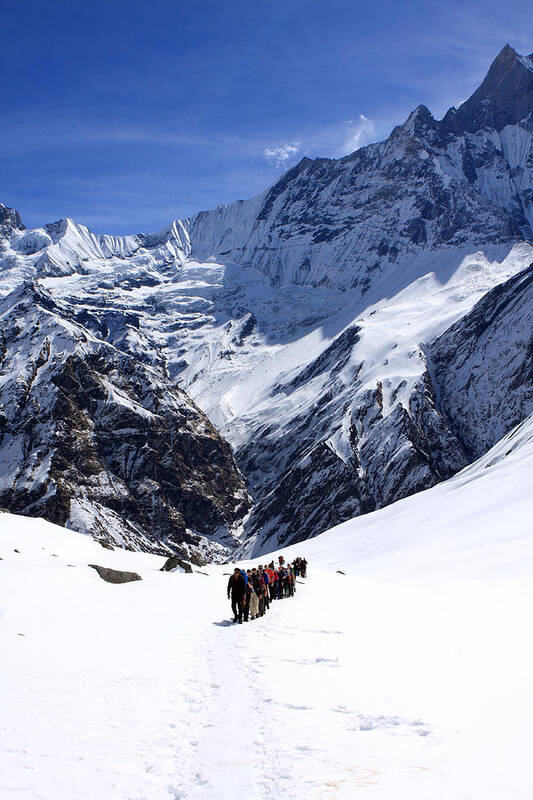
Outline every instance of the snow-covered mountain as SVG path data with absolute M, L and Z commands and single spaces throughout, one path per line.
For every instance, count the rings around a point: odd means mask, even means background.
M 197 215 L 189 223 L 193 257 L 226 259 L 260 269 L 277 285 L 308 285 L 358 289 L 361 296 L 377 297 L 403 286 L 410 277 L 408 267 L 417 253 L 471 245 L 475 247 L 533 237 L 533 116 L 533 58 L 520 57 L 507 45 L 494 61 L 483 84 L 458 110 L 450 109 L 442 121 L 435 120 L 427 108 L 419 105 L 404 124 L 397 127 L 386 141 L 366 146 L 339 160 L 305 158 L 260 197 Z
M 25 230 L 17 212 L 0 205 L 0 322 L 3 359 L 0 368 L 1 503 L 20 513 L 40 514 L 80 530 L 105 528 L 111 536 L 145 546 L 199 544 L 198 535 L 209 534 L 230 546 L 243 522 L 242 553 L 258 552 L 313 536 L 339 522 L 383 506 L 446 479 L 479 456 L 533 411 L 531 356 L 533 232 L 533 60 L 505 46 L 473 97 L 438 121 L 421 105 L 383 142 L 370 145 L 342 159 L 304 159 L 260 196 L 178 221 L 155 235 L 98 236 L 68 218 L 33 231 Z M 212 425 L 231 446 L 254 503 L 251 509 L 232 455 Z M 76 427 L 75 446 L 64 444 Z M 158 441 L 151 461 L 143 456 Z M 58 480 L 57 462 L 65 463 Z

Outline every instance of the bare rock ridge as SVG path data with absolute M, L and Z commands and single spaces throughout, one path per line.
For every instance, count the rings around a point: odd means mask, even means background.
M 174 554 L 185 561 L 258 553 L 313 536 L 346 519 L 373 510 L 446 479 L 478 457 L 532 412 L 533 122 L 533 59 L 505 46 L 470 99 L 438 121 L 421 105 L 386 139 L 339 159 L 304 159 L 259 196 L 174 222 L 157 233 L 122 237 L 97 234 L 68 218 L 28 231 L 16 211 L 0 204 L 0 504 L 20 514 L 39 515 L 118 545 Z

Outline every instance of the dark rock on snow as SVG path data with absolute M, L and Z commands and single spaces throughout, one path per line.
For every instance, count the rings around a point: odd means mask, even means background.
M 95 569 L 103 580 L 114 584 L 118 584 L 141 580 L 142 580 L 141 576 L 134 572 L 123 571 L 104 567 L 90 563 L 88 566 Z
M 6 236 L 13 230 L 24 230 L 24 226 L 21 221 L 19 213 L 14 209 L 9 208 L 0 202 L 0 236 L 2 235 Z
M 193 572 L 191 564 L 185 561 L 178 556 L 174 555 L 168 558 L 163 566 L 159 571 L 170 571 L 179 567 L 189 574 Z
M 485 295 L 472 310 L 432 343 L 428 349 L 428 354 L 432 379 L 437 391 L 441 412 L 470 461 L 477 459 L 495 444 L 509 431 L 533 412 L 533 265 L 496 287 Z

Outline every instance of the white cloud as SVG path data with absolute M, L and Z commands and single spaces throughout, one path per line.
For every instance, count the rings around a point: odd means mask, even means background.
M 376 128 L 375 123 L 364 115 L 360 114 L 356 120 L 351 120 L 346 123 L 346 138 L 344 143 L 340 149 L 340 155 L 347 155 L 361 147 L 375 140 Z
M 300 152 L 300 148 L 301 143 L 300 141 L 289 143 L 273 148 L 268 147 L 264 149 L 264 157 L 269 161 L 277 166 L 285 166 L 290 159 Z

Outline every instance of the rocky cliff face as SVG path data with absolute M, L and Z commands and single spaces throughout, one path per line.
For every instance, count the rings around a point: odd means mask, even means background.
M 459 134 L 466 132 L 474 133 L 483 128 L 493 129 L 500 133 L 506 126 L 518 124 L 530 115 L 533 107 L 533 54 L 526 56 L 519 56 L 507 43 L 494 61 L 481 85 L 466 102 L 461 105 L 459 109 L 450 109 L 443 120 L 442 129 Z
M 216 554 L 220 544 L 233 545 L 233 533 L 248 509 L 249 500 L 229 447 L 193 402 L 156 370 L 92 336 L 81 326 L 63 317 L 48 293 L 27 285 L 7 296 L 2 302 L 0 318 L 0 465 L 0 504 L 18 513 L 36 516 L 119 543 L 160 552 L 186 552 L 199 549 L 209 555 Z
M 240 553 L 257 553 L 312 536 L 348 518 L 382 506 L 445 479 L 485 451 L 531 411 L 531 320 L 530 265 L 533 261 L 533 61 L 506 46 L 471 99 L 438 121 L 421 105 L 385 140 L 340 159 L 304 159 L 261 196 L 175 222 L 155 235 L 99 236 L 68 219 L 27 231 L 15 211 L 0 206 L 0 488 L 0 503 L 20 513 L 35 514 L 137 546 L 167 550 L 232 548 L 241 529 Z
M 477 459 L 500 440 L 506 433 L 533 413 L 533 263 L 528 268 L 488 293 L 469 313 L 433 342 L 428 350 L 433 379 L 438 395 L 438 402 L 443 414 L 463 447 L 470 462 Z
M 12 231 L 16 230 L 23 231 L 24 227 L 17 211 L 7 207 L 4 204 L 0 203 L 0 237 L 5 237 L 10 235 Z
M 252 483 L 257 502 L 246 529 L 251 540 L 246 542 L 243 551 L 259 552 L 310 538 L 318 529 L 325 530 L 338 522 L 376 509 L 435 484 L 449 477 L 468 463 L 463 448 L 446 423 L 436 405 L 431 383 L 426 372 L 409 396 L 407 407 L 400 402 L 386 410 L 383 405 L 382 384 L 378 381 L 374 389 L 359 391 L 361 384 L 356 381 L 353 390 L 336 395 L 337 384 L 318 398 L 312 410 L 299 416 L 298 422 L 284 438 L 283 450 L 279 448 L 280 434 L 270 427 L 237 453 L 239 462 Z

